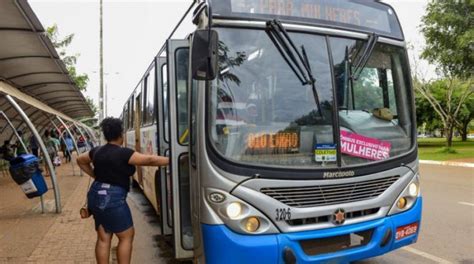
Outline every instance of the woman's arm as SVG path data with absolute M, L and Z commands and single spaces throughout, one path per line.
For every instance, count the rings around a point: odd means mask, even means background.
M 138 152 L 134 152 L 130 158 L 128 163 L 131 165 L 142 166 L 165 166 L 169 164 L 169 158 L 167 157 L 160 156 L 154 155 L 150 155 L 142 154 Z
M 87 174 L 93 178 L 95 178 L 94 172 L 92 167 L 91 165 L 92 161 L 89 156 L 89 151 L 78 156 L 76 160 L 79 167 Z

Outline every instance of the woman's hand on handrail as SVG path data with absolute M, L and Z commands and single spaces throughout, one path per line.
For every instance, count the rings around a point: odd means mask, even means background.
M 167 157 L 152 155 L 143 154 L 138 152 L 134 152 L 130 158 L 128 164 L 138 166 L 167 166 L 169 163 L 169 158 Z

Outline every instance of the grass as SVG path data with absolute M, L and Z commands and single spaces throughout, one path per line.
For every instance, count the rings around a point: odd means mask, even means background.
M 419 158 L 422 160 L 434 160 L 441 161 L 461 159 L 474 159 L 474 140 L 470 139 L 466 142 L 462 142 L 460 138 L 453 139 L 453 145 L 451 149 L 445 147 L 445 138 L 418 138 L 419 154 Z

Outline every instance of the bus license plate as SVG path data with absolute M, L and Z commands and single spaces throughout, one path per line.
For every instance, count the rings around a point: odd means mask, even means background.
M 412 235 L 416 233 L 418 229 L 418 223 L 414 223 L 400 227 L 397 228 L 396 233 L 396 240 L 399 240 L 405 237 Z

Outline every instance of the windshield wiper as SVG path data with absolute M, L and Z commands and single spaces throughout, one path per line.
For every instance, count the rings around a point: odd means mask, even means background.
M 319 96 L 316 87 L 316 81 L 313 76 L 308 57 L 303 44 L 301 47 L 301 54 L 279 20 L 271 20 L 266 22 L 266 31 L 269 37 L 283 58 L 303 85 L 311 85 L 314 99 L 317 106 L 320 117 L 323 117 L 320 104 Z
M 351 77 L 352 80 L 357 80 L 360 76 L 360 75 L 367 63 L 373 51 L 378 40 L 379 37 L 375 32 L 370 35 L 366 45 L 364 51 L 357 62 L 357 63 L 354 64 L 354 69 L 353 74 Z

